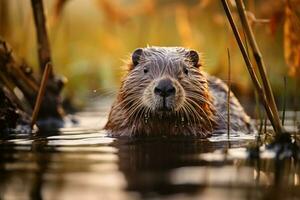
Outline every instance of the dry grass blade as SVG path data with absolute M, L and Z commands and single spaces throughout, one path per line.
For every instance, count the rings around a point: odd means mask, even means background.
M 227 136 L 229 140 L 230 138 L 230 100 L 231 84 L 231 62 L 230 53 L 229 49 L 227 49 L 228 61 L 228 78 L 227 85 L 228 83 L 227 99 Z
M 223 6 L 229 22 L 233 31 L 235 37 L 243 57 L 246 64 L 247 69 L 249 73 L 253 84 L 259 96 L 260 100 L 265 108 L 269 119 L 270 120 L 273 127 L 276 132 L 281 132 L 281 123 L 275 120 L 271 109 L 268 103 L 263 90 L 254 71 L 253 65 L 252 64 L 247 54 L 246 49 L 243 43 L 240 35 L 237 29 L 237 27 L 234 21 L 230 10 L 226 0 L 221 0 Z
M 273 93 L 268 78 L 266 74 L 265 65 L 260 51 L 256 42 L 255 37 L 249 23 L 247 18 L 246 13 L 245 7 L 242 0 L 235 0 L 238 12 L 244 29 L 251 48 L 252 50 L 253 55 L 257 64 L 258 69 L 260 77 L 261 77 L 263 88 L 266 95 L 266 98 L 271 109 L 273 114 L 274 120 L 276 124 L 278 130 L 276 130 L 277 134 L 282 132 L 282 128 L 280 124 L 280 120 Z
M 31 127 L 32 129 L 36 122 L 40 108 L 45 92 L 47 83 L 50 73 L 52 70 L 52 65 L 49 63 L 47 63 L 47 64 L 44 71 L 40 86 L 36 101 L 33 112 L 32 116 Z
M 284 128 L 285 117 L 286 103 L 286 96 L 287 84 L 287 80 L 285 75 L 284 80 L 284 90 L 283 99 L 282 114 L 282 125 Z

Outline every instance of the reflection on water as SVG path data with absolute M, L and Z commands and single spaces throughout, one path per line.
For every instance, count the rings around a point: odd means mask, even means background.
M 61 129 L 61 133 L 49 133 L 45 136 L 31 137 L 24 135 L 11 136 L 8 140 L 1 140 L 0 153 L 0 199 L 114 199 L 118 200 L 151 199 L 205 199 L 293 199 L 300 198 L 299 173 L 299 166 L 296 161 L 276 162 L 271 151 L 261 155 L 263 159 L 250 161 L 246 159 L 248 154 L 245 148 L 249 143 L 254 142 L 254 137 L 250 135 L 237 135 L 228 142 L 227 135 L 215 136 L 209 140 L 168 139 L 167 138 L 142 140 L 117 140 L 106 136 L 100 128 L 105 123 L 108 105 L 104 103 L 97 106 L 97 110 L 81 112 L 75 115 L 80 122 L 78 127 L 69 127 Z

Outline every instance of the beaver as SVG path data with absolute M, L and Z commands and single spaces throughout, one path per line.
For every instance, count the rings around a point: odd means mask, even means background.
M 230 116 L 230 132 L 248 132 L 252 130 L 250 117 L 246 113 L 233 93 L 230 93 L 230 103 L 227 102 L 228 87 L 223 81 L 202 71 L 203 61 L 202 63 L 201 54 L 194 50 L 181 47 L 147 47 L 136 49 L 132 54 L 131 59 L 127 64 L 127 73 L 123 79 L 117 96 L 111 108 L 107 122 L 104 128 L 112 137 L 163 136 L 185 136 L 201 138 L 206 138 L 215 133 L 227 132 L 227 107 L 229 104 Z

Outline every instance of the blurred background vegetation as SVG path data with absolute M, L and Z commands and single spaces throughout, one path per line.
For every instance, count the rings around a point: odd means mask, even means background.
M 47 25 L 55 73 L 64 75 L 69 81 L 64 91 L 64 95 L 72 98 L 77 105 L 94 100 L 93 96 L 100 94 L 107 94 L 117 90 L 121 78 L 124 72 L 120 67 L 134 49 L 138 47 L 153 46 L 181 46 L 193 48 L 203 53 L 205 61 L 204 70 L 221 78 L 226 81 L 228 66 L 227 47 L 230 51 L 233 90 L 246 102 L 254 101 L 254 91 L 242 58 L 222 8 L 220 1 L 206 0 L 101 0 L 44 0 L 47 20 Z M 267 71 L 280 108 L 283 94 L 287 96 L 287 107 L 293 109 L 299 109 L 298 104 L 299 94 L 297 86 L 299 86 L 300 46 L 300 9 L 299 0 L 268 0 L 262 1 L 250 0 L 245 2 L 248 10 L 248 15 L 253 27 L 267 67 Z M 16 55 L 30 66 L 38 70 L 36 38 L 30 0 L 0 0 L 0 36 L 11 45 Z M 238 19 L 234 4 L 231 0 L 231 5 L 236 19 Z M 284 76 L 287 76 L 287 89 L 284 90 Z

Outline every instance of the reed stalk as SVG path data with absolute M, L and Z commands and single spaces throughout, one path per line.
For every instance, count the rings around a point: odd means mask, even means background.
M 229 141 L 230 138 L 230 100 L 231 84 L 231 61 L 230 52 L 228 48 L 227 48 L 228 64 L 228 79 L 227 83 L 228 87 L 227 96 L 227 135 Z
M 222 4 L 228 20 L 230 24 L 239 47 L 243 57 L 246 64 L 247 69 L 251 78 L 253 84 L 266 111 L 268 117 L 276 133 L 281 133 L 281 126 L 280 121 L 276 120 L 273 115 L 272 109 L 269 105 L 263 90 L 259 81 L 255 73 L 252 63 L 251 63 L 240 35 L 237 29 L 237 27 L 234 21 L 230 10 L 226 0 L 221 0 Z
M 47 70 L 47 75 L 49 76 L 49 80 L 47 85 L 47 89 L 46 93 L 48 98 L 43 101 L 39 115 L 44 118 L 47 117 L 54 117 L 58 119 L 62 119 L 63 113 L 62 105 L 60 99 L 60 93 L 63 86 L 65 82 L 65 78 L 57 78 L 59 77 L 54 78 L 53 67 L 49 67 L 51 62 L 51 51 L 47 32 L 46 25 L 46 20 L 43 3 L 43 0 L 31 0 L 31 4 L 35 25 L 36 35 L 37 39 L 38 55 L 40 71 L 41 77 L 46 70 L 47 65 L 48 66 Z
M 49 79 L 50 72 L 52 71 L 52 65 L 49 63 L 47 63 L 44 71 L 40 86 L 37 97 L 36 101 L 32 115 L 31 128 L 33 128 L 33 127 L 36 122 L 40 108 L 45 92 L 48 79 Z
M 31 4 L 33 12 L 34 19 L 36 30 L 37 39 L 38 47 L 38 51 L 39 63 L 40 71 L 42 72 L 46 69 L 44 69 L 47 65 L 47 63 L 51 62 L 51 54 L 48 36 L 46 28 L 46 20 L 44 12 L 43 1 L 41 0 L 31 0 Z M 50 73 L 50 77 L 53 77 L 52 67 Z
M 280 124 L 280 120 L 277 108 L 274 97 L 269 80 L 267 76 L 265 64 L 261 53 L 256 41 L 255 36 L 250 25 L 246 15 L 246 11 L 245 6 L 242 0 L 235 0 L 237 8 L 238 13 L 244 30 L 250 45 L 254 59 L 255 59 L 260 77 L 262 82 L 262 84 L 266 98 L 270 107 L 272 111 L 275 122 L 277 125 L 279 130 L 276 132 L 280 133 L 282 132 L 282 128 Z
M 287 80 L 285 75 L 284 78 L 284 91 L 283 98 L 282 113 L 282 117 L 281 122 L 282 120 L 282 125 L 284 128 L 285 118 L 286 104 L 286 96 L 287 84 Z

